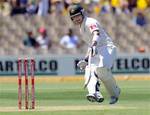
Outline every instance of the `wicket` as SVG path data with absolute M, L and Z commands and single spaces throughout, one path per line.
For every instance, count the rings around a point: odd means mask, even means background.
M 18 59 L 18 108 L 21 109 L 22 109 L 22 99 L 23 95 L 22 90 L 23 83 L 22 82 L 22 75 L 24 75 L 24 83 L 25 91 L 24 89 L 25 93 L 24 91 L 25 105 L 25 109 L 29 109 L 30 100 L 30 97 L 28 96 L 31 96 L 31 106 L 30 108 L 33 109 L 35 108 L 35 85 L 34 87 L 35 83 L 34 80 L 35 64 L 35 60 L 33 59 Z M 29 81 L 31 81 L 31 93 L 29 90 L 30 85 Z M 31 78 L 31 80 L 27 78 L 29 78 L 28 76 L 32 77 Z

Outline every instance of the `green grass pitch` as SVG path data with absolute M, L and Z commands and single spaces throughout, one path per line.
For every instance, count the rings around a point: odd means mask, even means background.
M 35 87 L 36 89 L 36 109 L 34 110 L 27 110 L 27 111 L 24 109 L 19 111 L 18 108 L 17 104 L 18 92 L 17 93 L 18 88 L 17 83 L 5 83 L 1 82 L 0 85 L 0 115 L 150 115 L 150 81 L 146 80 L 140 81 L 117 81 L 117 82 L 121 88 L 121 93 L 120 98 L 118 103 L 114 105 L 109 105 L 109 98 L 107 93 L 102 83 L 102 94 L 103 94 L 105 98 L 104 102 L 100 104 L 98 103 L 91 103 L 87 101 L 85 97 L 87 93 L 87 91 L 83 89 L 83 82 L 65 82 L 49 83 L 45 82 L 41 83 L 36 83 Z

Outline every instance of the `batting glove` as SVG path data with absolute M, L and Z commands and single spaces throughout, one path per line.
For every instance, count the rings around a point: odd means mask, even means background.
M 85 60 L 80 60 L 77 64 L 77 65 L 80 69 L 81 70 L 85 70 L 85 69 L 88 64 L 88 62 L 84 59 Z

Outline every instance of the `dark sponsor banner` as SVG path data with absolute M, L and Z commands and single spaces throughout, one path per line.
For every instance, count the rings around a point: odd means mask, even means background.
M 112 70 L 113 70 L 114 73 L 150 73 L 150 57 L 146 56 L 130 57 L 125 56 L 127 57 L 123 57 L 119 56 L 116 60 Z
M 45 58 L 47 59 L 35 59 L 35 74 L 38 75 L 57 75 L 58 73 L 58 64 L 57 60 L 53 59 L 49 59 Z M 5 58 L 7 59 L 1 59 L 0 62 L 0 75 L 17 75 L 18 73 L 18 60 L 14 58 L 15 59 L 9 59 Z M 22 74 L 24 71 L 23 65 L 22 64 Z M 30 72 L 30 69 L 29 70 Z
M 81 71 L 77 66 L 78 61 L 83 58 L 83 55 L 79 56 L 55 56 L 51 57 L 47 56 L 35 56 L 35 74 L 38 75 L 57 75 L 66 76 L 75 75 L 84 74 L 84 71 Z M 140 55 L 119 55 L 115 61 L 114 65 L 112 69 L 113 73 L 150 73 L 150 55 L 142 55 L 138 54 Z M 0 57 L 0 75 L 17 75 L 18 73 L 18 66 L 17 68 L 18 57 Z
M 118 59 L 116 59 L 113 67 L 112 70 L 113 73 L 150 73 L 150 56 L 148 55 L 121 55 L 116 58 Z M 80 70 L 77 66 L 78 61 L 81 59 L 80 57 L 78 58 L 76 58 L 74 62 L 75 66 L 75 74 L 83 74 L 84 72 Z
M 58 64 L 57 60 L 53 59 L 51 60 L 38 60 L 36 65 L 36 69 L 34 70 L 36 70 L 36 74 L 47 75 L 57 75 L 58 73 Z

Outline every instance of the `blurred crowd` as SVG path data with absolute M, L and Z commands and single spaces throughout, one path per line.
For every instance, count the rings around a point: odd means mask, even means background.
M 147 23 L 144 15 L 145 10 L 147 10 L 150 6 L 150 0 L 0 0 L 0 14 L 13 16 L 18 14 L 33 15 L 46 16 L 52 13 L 54 13 L 62 15 L 67 15 L 68 8 L 71 4 L 75 3 L 79 3 L 83 5 L 83 6 L 90 15 L 90 13 L 98 15 L 108 13 L 118 14 L 121 13 L 129 14 L 133 14 L 134 17 L 133 20 L 135 23 L 141 26 L 143 26 Z
M 149 6 L 150 8 L 150 0 L 0 0 L 0 12 L 2 12 L 7 15 L 8 14 L 13 15 L 11 16 L 18 14 L 27 14 L 25 13 L 32 14 L 36 14 L 41 16 L 45 16 L 49 14 L 49 13 L 53 13 L 53 12 L 61 14 L 66 15 L 66 12 L 70 4 L 75 3 L 80 3 L 87 9 L 88 13 L 95 13 L 97 14 L 104 13 L 112 11 L 114 13 L 118 13 L 123 12 L 128 14 L 129 13 L 134 11 L 134 9 L 136 9 L 142 11 L 146 10 Z
M 33 30 L 29 30 L 26 32 L 26 36 L 24 37 L 23 44 L 28 47 L 32 47 L 36 49 L 40 48 L 41 49 L 47 50 L 51 48 L 52 44 L 55 45 L 52 43 L 54 43 L 51 38 L 52 37 L 48 36 L 47 31 L 45 27 L 41 27 L 39 28 L 38 29 L 38 34 L 40 35 L 36 36 L 34 35 L 32 31 Z M 65 34 L 60 38 L 59 44 L 56 45 L 58 45 L 63 49 L 68 51 L 71 50 L 73 52 L 75 52 L 77 48 L 79 48 L 81 44 L 81 42 L 79 42 L 79 37 L 75 34 L 73 29 L 72 28 L 68 28 L 68 29 L 67 33 L 63 33 Z
M 37 15 L 42 16 L 46 16 L 52 13 L 54 13 L 62 15 L 67 15 L 68 8 L 71 4 L 75 3 L 79 3 L 83 5 L 83 6 L 90 15 L 90 13 L 98 15 L 108 13 L 110 12 L 114 14 L 124 13 L 127 14 L 133 14 L 134 18 L 133 19 L 134 22 L 141 26 L 143 26 L 147 23 L 144 15 L 145 10 L 147 10 L 150 6 L 150 0 L 1 0 L 0 3 L 0 14 L 13 16 L 18 14 Z
M 51 38 L 47 35 L 47 31 L 44 27 L 40 27 L 38 30 L 39 35 L 37 37 L 33 35 L 33 34 L 32 30 L 28 30 L 27 33 L 27 35 L 24 39 L 24 45 L 30 47 L 38 48 L 41 47 L 39 48 L 48 50 L 51 46 Z
M 131 16 L 134 23 L 139 26 L 141 27 L 145 27 L 146 26 L 148 22 L 146 18 L 146 13 L 149 13 L 146 11 L 149 11 L 150 7 L 150 0 L 0 0 L 0 15 L 7 16 L 12 16 L 19 15 L 19 14 L 28 16 L 37 15 L 41 17 L 44 17 L 48 15 L 53 14 L 65 16 L 68 15 L 68 9 L 71 4 L 76 3 L 80 3 L 86 10 L 88 14 L 93 14 L 97 16 L 110 13 L 119 17 L 120 16 L 118 15 L 123 13 L 128 16 Z M 51 38 L 47 35 L 47 31 L 44 27 L 38 29 L 39 36 L 34 36 L 31 30 L 27 31 L 27 36 L 24 40 L 23 42 L 25 46 L 37 48 L 39 47 L 43 49 L 47 49 L 51 48 L 52 43 Z M 77 48 L 80 47 L 80 42 L 79 44 L 78 36 L 74 35 L 74 33 L 72 29 L 68 29 L 68 33 L 64 33 L 64 35 L 60 40 L 60 44 L 62 48 L 71 49 Z

